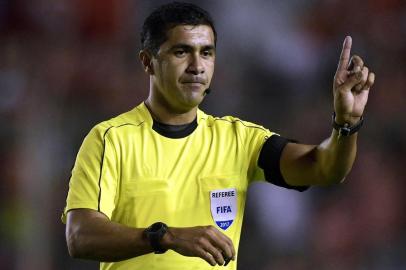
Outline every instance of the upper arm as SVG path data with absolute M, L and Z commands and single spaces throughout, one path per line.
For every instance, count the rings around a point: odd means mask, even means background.
M 108 138 L 108 134 L 106 129 L 94 128 L 85 139 L 80 149 L 76 159 L 75 165 L 72 171 L 72 175 L 70 180 L 66 206 L 61 220 L 66 223 L 66 213 L 72 209 L 76 209 L 83 208 L 96 210 L 103 213 L 110 218 L 115 206 L 116 191 L 118 179 L 117 158 L 114 147 Z
M 322 174 L 321 173 L 319 159 L 316 145 L 309 145 L 293 143 L 287 143 L 282 152 L 280 159 L 280 167 L 281 173 L 286 182 L 290 185 L 297 186 L 303 186 L 316 185 L 321 183 Z
M 68 211 L 67 215 L 66 230 L 70 232 L 74 231 L 78 229 L 84 225 L 90 225 L 94 222 L 96 222 L 99 220 L 109 221 L 109 218 L 104 214 L 95 210 L 90 209 L 86 209 L 82 208 L 84 209 L 73 209 L 69 211 Z
M 300 191 L 304 191 L 308 189 L 308 185 L 302 184 L 299 182 L 286 181 L 286 176 L 282 174 L 281 170 L 282 154 L 284 152 L 287 145 L 291 145 L 290 140 L 280 136 L 274 135 L 267 139 L 262 146 L 262 148 L 258 160 L 258 166 L 263 170 L 265 178 L 267 181 L 275 185 L 286 188 Z

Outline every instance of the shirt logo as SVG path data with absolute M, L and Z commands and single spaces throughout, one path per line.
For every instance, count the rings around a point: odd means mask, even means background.
M 211 213 L 213 218 L 215 222 L 221 229 L 225 230 L 231 225 L 235 218 L 237 210 L 237 192 L 235 188 L 231 188 L 227 189 L 216 190 L 210 191 Z

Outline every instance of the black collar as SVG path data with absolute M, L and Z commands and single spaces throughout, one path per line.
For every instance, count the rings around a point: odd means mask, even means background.
M 153 124 L 152 129 L 161 135 L 166 137 L 175 139 L 187 137 L 189 135 L 197 128 L 197 118 L 195 118 L 191 123 L 180 125 L 172 125 L 161 123 L 155 120 L 153 120 Z

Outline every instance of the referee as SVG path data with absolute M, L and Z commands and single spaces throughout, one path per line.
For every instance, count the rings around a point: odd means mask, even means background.
M 306 145 L 291 142 L 261 126 L 232 117 L 215 117 L 200 110 L 199 105 L 208 93 L 215 65 L 216 51 L 216 31 L 210 15 L 204 10 L 194 5 L 185 3 L 171 3 L 159 7 L 146 18 L 142 29 L 140 59 L 150 82 L 149 97 L 130 111 L 96 125 L 86 137 L 79 151 L 73 170 L 62 220 L 66 225 L 66 241 L 71 257 L 101 261 L 100 269 L 235 269 L 247 189 L 252 182 L 262 179 L 279 186 L 304 192 L 310 185 L 327 185 L 341 182 L 350 171 L 356 155 L 357 133 L 363 122 L 363 113 L 375 75 L 369 71 L 360 57 L 354 55 L 350 61 L 351 37 L 345 38 L 333 85 L 334 100 L 331 136 L 318 145 Z

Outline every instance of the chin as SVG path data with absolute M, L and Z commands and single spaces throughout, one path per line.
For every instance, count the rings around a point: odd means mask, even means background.
M 198 94 L 200 95 L 188 95 L 185 97 L 184 98 L 182 104 L 183 102 L 183 106 L 188 108 L 189 110 L 199 105 L 203 101 L 204 97 L 202 94 Z
M 187 103 L 201 103 L 205 95 L 204 96 L 204 91 L 203 87 L 199 87 L 201 88 L 189 89 L 183 89 L 182 93 L 182 99 Z
M 202 103 L 203 99 L 204 98 L 202 98 L 198 99 L 188 100 L 187 105 L 189 106 L 187 107 L 193 108 L 200 105 Z

